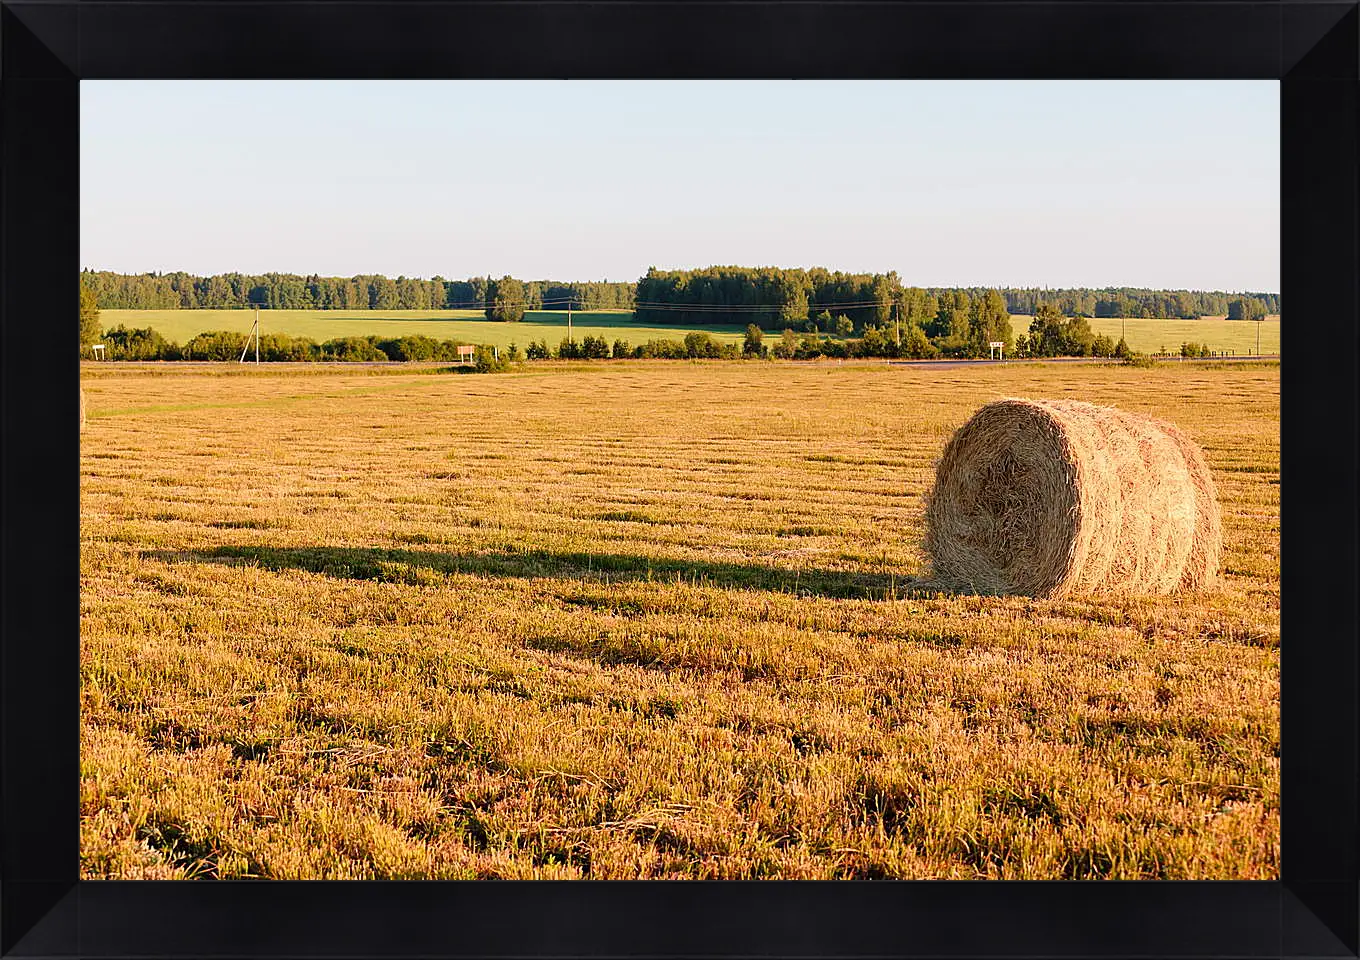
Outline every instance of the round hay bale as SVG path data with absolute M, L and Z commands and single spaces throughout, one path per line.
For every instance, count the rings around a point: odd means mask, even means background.
M 1216 486 L 1202 449 L 1176 426 L 1168 421 L 1158 423 L 1176 442 L 1186 461 L 1195 490 L 1196 510 L 1195 535 L 1180 584 L 1180 589 L 1195 592 L 1206 592 L 1218 588 L 1222 548 L 1222 532 L 1221 513 Z
M 1182 589 L 1207 589 L 1215 582 L 1221 547 L 1219 508 L 1212 480 L 1199 448 L 1172 426 L 1150 418 L 1077 401 L 1007 399 L 983 406 L 950 440 L 937 467 L 936 483 L 928 503 L 926 548 L 933 561 L 935 580 L 951 588 L 987 593 L 1052 597 L 1072 593 L 1126 592 L 1162 594 Z

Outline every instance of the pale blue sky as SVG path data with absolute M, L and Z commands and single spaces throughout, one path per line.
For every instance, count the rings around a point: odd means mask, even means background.
M 509 273 L 526 279 L 633 280 L 648 268 L 721 264 L 813 266 L 856 271 L 896 271 L 916 285 L 1126 286 L 1279 291 L 1279 99 L 1276 81 L 81 81 L 81 265 L 123 271 L 358 273 L 456 278 Z

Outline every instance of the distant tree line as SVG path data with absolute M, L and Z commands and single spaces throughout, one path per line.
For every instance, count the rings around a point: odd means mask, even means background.
M 792 269 L 716 266 L 693 270 L 650 270 L 635 283 L 581 282 L 479 278 L 456 280 L 358 275 L 349 278 L 275 273 L 251 275 L 237 273 L 197 276 L 182 272 L 131 274 L 84 270 L 80 282 L 105 309 L 247 308 L 377 310 L 468 308 L 490 310 L 499 290 L 502 312 L 508 304 L 524 310 L 564 309 L 568 300 L 581 309 L 632 309 L 636 300 L 638 321 L 651 324 L 704 325 L 754 321 L 764 329 L 800 328 L 826 310 L 849 317 L 857 330 L 899 319 L 922 325 L 937 312 L 930 305 L 961 291 L 975 300 L 986 296 L 989 288 L 903 287 L 896 273 L 878 274 L 833 272 L 821 267 Z M 1009 314 L 1034 315 L 1042 304 L 1051 304 L 1064 316 L 1191 319 L 1212 315 L 1251 320 L 1280 313 L 1279 294 L 1130 288 L 997 288 Z
M 1000 343 L 1007 356 L 1127 356 L 1127 345 L 1092 333 L 1084 307 L 1091 305 L 1096 316 L 1119 316 L 1109 310 L 1184 309 L 1211 307 L 1233 319 L 1254 320 L 1279 309 L 1278 294 L 1235 295 L 1219 306 L 1220 293 L 1123 290 L 1079 291 L 907 287 L 893 274 L 851 274 L 815 269 L 754 268 L 730 266 L 687 271 L 650 271 L 635 284 L 553 284 L 546 281 L 525 282 L 509 276 L 462 281 L 390 279 L 378 276 L 338 279 L 274 274 L 261 278 L 229 273 L 200 279 L 186 274 L 127 275 L 82 271 L 80 314 L 82 347 L 101 339 L 98 310 L 136 298 L 225 289 L 248 298 L 238 305 L 329 309 L 326 290 L 349 290 L 340 300 L 369 298 L 369 309 L 408 309 L 431 308 L 442 290 L 445 306 L 479 306 L 490 320 L 517 322 L 537 304 L 598 308 L 631 302 L 637 324 L 695 326 L 738 323 L 748 327 L 743 346 L 726 345 L 702 332 L 681 339 L 657 338 L 638 345 L 592 337 L 564 341 L 554 349 L 542 342 L 529 345 L 527 358 L 594 359 L 621 357 L 687 359 L 764 356 L 794 359 L 823 357 L 962 358 L 989 356 L 992 343 Z M 349 337 L 320 342 L 273 333 L 261 339 L 261 360 L 456 360 L 459 341 L 418 337 Z M 200 334 L 181 347 L 148 328 L 132 330 L 120 326 L 102 333 L 108 359 L 238 359 L 248 335 L 219 331 Z M 1033 309 L 1029 334 L 1014 337 L 1010 314 Z M 765 330 L 782 331 L 772 346 L 763 342 Z
M 1136 288 L 1074 288 L 1068 289 L 1002 288 L 998 291 L 1005 297 L 1009 314 L 1035 315 L 1042 304 L 1052 304 L 1062 315 L 1104 318 L 1197 319 L 1203 316 L 1227 316 L 1231 319 L 1256 319 L 1280 313 L 1280 298 L 1278 294 L 1252 292 L 1230 293 L 1218 291 L 1164 290 Z M 981 291 L 970 288 L 973 295 Z
M 765 329 L 802 326 L 828 309 L 849 317 L 856 330 L 900 322 L 925 327 L 943 310 L 951 316 L 953 299 L 961 293 L 974 303 L 999 293 L 1008 315 L 1034 315 L 1046 303 L 1065 316 L 1185 319 L 1226 315 L 1232 319 L 1256 319 L 1281 312 L 1279 294 L 1125 288 L 1090 289 L 990 288 L 923 288 L 903 286 L 895 272 L 884 274 L 848 274 L 819 268 L 799 269 L 716 266 L 703 269 L 662 271 L 652 267 L 638 282 L 634 309 L 640 322 L 690 325 L 738 322 L 743 316 Z
M 932 290 L 903 286 L 896 274 L 850 274 L 819 269 L 794 269 L 723 266 L 691 271 L 661 271 L 653 268 L 639 280 L 634 315 L 638 323 L 697 325 L 719 323 L 746 323 L 763 330 L 785 330 L 779 351 L 798 356 L 896 356 L 921 358 L 941 355 L 962 357 L 987 356 L 991 342 L 1001 342 L 1009 351 L 1014 341 L 1004 298 L 998 291 Z M 858 333 L 858 347 L 847 346 L 847 341 Z M 804 345 L 795 349 L 793 339 Z
M 133 274 L 83 270 L 80 279 L 82 289 L 88 289 L 103 309 L 152 309 L 241 308 L 375 310 L 484 309 L 497 282 L 488 277 L 456 280 L 359 275 L 347 278 L 274 273 L 255 275 L 235 273 L 201 276 L 181 272 Z M 524 309 L 564 309 L 569 298 L 578 308 L 587 303 L 594 309 L 631 309 L 635 283 L 537 281 L 518 281 Z
M 659 270 L 653 267 L 637 282 L 634 312 L 638 323 L 687 325 L 753 323 L 763 329 L 802 328 L 833 306 L 858 329 L 887 322 L 894 314 L 894 299 L 903 289 L 896 274 L 850 274 L 815 268 L 809 270 L 766 267 L 715 266 L 696 270 Z

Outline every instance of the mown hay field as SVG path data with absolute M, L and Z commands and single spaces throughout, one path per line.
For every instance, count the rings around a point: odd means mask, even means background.
M 408 368 L 85 365 L 89 421 L 81 440 L 81 875 L 90 878 L 842 877 L 847 878 L 1278 878 L 1279 868 L 1279 365 L 999 365 L 943 369 L 864 364 L 644 362 L 537 366 L 523 375 L 461 376 Z M 1216 596 L 1020 598 L 911 595 L 908 582 L 922 571 L 923 500 L 945 441 L 981 403 L 1006 395 L 1085 399 L 1173 420 L 1204 447 L 1223 501 L 1225 590 Z
M 383 311 L 300 310 L 260 310 L 261 332 L 311 338 L 319 342 L 339 337 L 376 335 L 391 338 L 419 335 L 508 348 L 513 342 L 522 352 L 531 341 L 544 341 L 555 350 L 568 333 L 568 319 L 566 311 L 529 311 L 520 323 L 489 322 L 481 310 L 405 310 Z M 107 310 L 101 310 L 101 322 L 106 330 L 121 324 L 131 328 L 151 327 L 173 342 L 183 344 L 201 332 L 219 330 L 249 333 L 254 322 L 254 311 L 242 309 L 216 310 Z M 701 329 L 722 342 L 741 342 L 745 326 L 649 326 L 634 324 L 631 311 L 573 311 L 571 329 L 577 341 L 586 336 L 603 337 L 611 346 L 616 339 L 627 340 L 634 346 L 651 339 L 683 339 L 687 333 Z

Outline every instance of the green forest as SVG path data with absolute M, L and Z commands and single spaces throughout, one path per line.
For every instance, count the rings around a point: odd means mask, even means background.
M 1051 304 L 1065 316 L 1081 315 L 1099 318 L 1157 319 L 1198 319 L 1204 316 L 1226 316 L 1230 319 L 1256 319 L 1279 314 L 1279 295 L 1259 292 L 1229 293 L 1217 291 L 1165 290 L 1131 288 L 1097 289 L 1082 288 L 1051 290 L 1036 288 L 1007 288 L 1001 290 L 1011 314 L 1034 315 L 1042 304 Z M 968 289 L 969 293 L 977 295 L 978 289 Z M 1235 303 L 1239 316 L 1233 316 Z
M 199 276 L 181 272 L 131 274 L 82 270 L 81 283 L 104 309 L 161 309 L 234 308 L 372 310 L 437 309 L 485 309 L 502 281 L 510 281 L 524 310 L 559 309 L 638 309 L 639 319 L 654 323 L 733 323 L 744 317 L 768 330 L 812 319 L 825 308 L 850 316 L 857 328 L 891 319 L 923 318 L 945 297 L 961 292 L 974 300 L 984 298 L 991 288 L 905 287 L 895 273 L 879 274 L 833 272 L 821 267 L 792 269 L 715 266 L 702 269 L 661 271 L 654 268 L 636 282 L 590 282 L 477 278 L 455 280 L 359 275 L 347 278 L 277 273 L 254 275 L 235 273 Z M 1110 288 L 995 288 L 1010 315 L 1034 315 L 1041 304 L 1051 304 L 1065 316 L 1189 319 L 1212 315 L 1248 320 L 1281 313 L 1278 293 Z
M 824 268 L 796 269 L 717 266 L 694 270 L 650 270 L 637 283 L 634 305 L 638 318 L 651 323 L 673 323 L 733 322 L 741 314 L 767 329 L 800 324 L 826 311 L 846 314 L 858 329 L 892 320 L 926 326 L 943 310 L 948 314 L 960 296 L 973 304 L 999 294 L 1009 315 L 1035 315 L 1046 304 L 1065 316 L 1185 319 L 1226 315 L 1233 319 L 1253 319 L 1279 313 L 1279 294 L 1125 288 L 925 288 L 904 286 L 895 271 L 884 274 L 832 272 Z
M 716 266 L 694 270 L 650 270 L 635 283 L 524 281 L 509 276 L 447 280 L 365 275 L 343 278 L 286 274 L 197 276 L 185 273 L 131 275 L 89 270 L 81 272 L 81 344 L 103 338 L 111 359 L 229 359 L 245 348 L 244 336 L 223 331 L 204 332 L 181 347 L 149 328 L 101 330 L 98 310 L 228 308 L 372 310 L 483 309 L 488 320 L 515 323 L 531 309 L 632 310 L 634 322 L 644 326 L 745 325 L 748 331 L 743 347 L 723 346 L 703 333 L 634 344 L 565 340 L 555 348 L 544 342 L 529 344 L 526 359 L 691 358 L 735 356 L 807 359 L 818 357 L 964 358 L 989 356 L 991 343 L 1002 343 L 1007 356 L 1129 356 L 1128 345 L 1092 332 L 1087 318 L 1184 319 L 1225 315 L 1232 320 L 1256 320 L 1279 312 L 1279 294 L 1146 289 L 926 288 L 904 285 L 896 273 L 851 273 L 814 268 Z M 425 338 L 345 338 L 321 343 L 276 334 L 263 346 L 261 360 L 452 360 L 459 343 Z M 1034 316 L 1027 335 L 1013 336 L 1011 315 Z M 778 332 L 778 339 L 766 343 L 766 331 Z
M 237 273 L 197 276 L 181 272 L 132 274 L 87 270 L 81 272 L 81 286 L 92 291 L 101 309 L 158 309 L 237 308 L 375 310 L 483 309 L 495 281 L 488 277 L 454 280 L 360 275 L 346 278 L 276 273 L 253 275 Z M 596 309 L 631 309 L 635 283 L 569 282 L 538 280 L 522 282 L 526 310 L 565 308 L 569 300 L 578 306 L 587 303 Z

